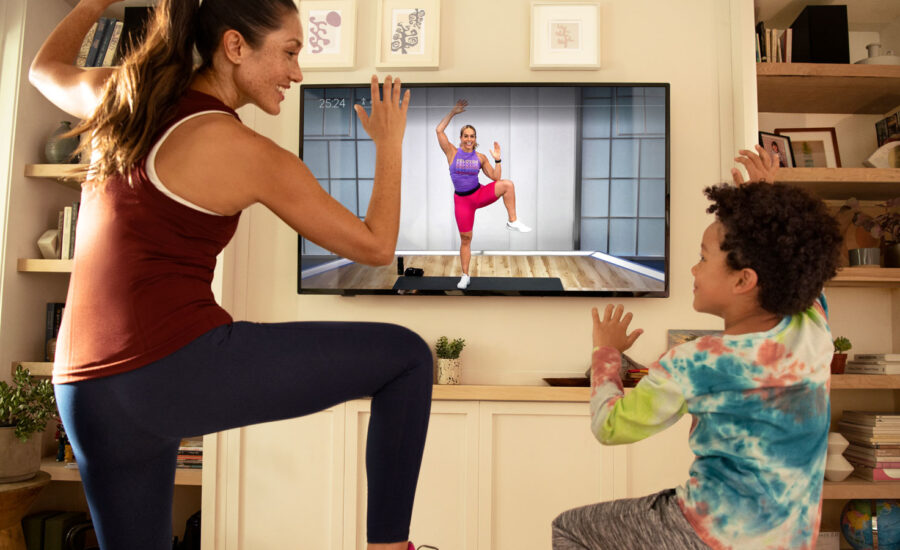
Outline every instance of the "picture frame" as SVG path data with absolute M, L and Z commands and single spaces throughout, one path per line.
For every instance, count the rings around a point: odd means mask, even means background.
M 438 69 L 440 57 L 440 0 L 378 0 L 376 16 L 378 20 L 376 29 L 375 50 L 377 68 Z
M 691 341 L 704 336 L 721 336 L 724 332 L 721 330 L 688 329 L 669 329 L 667 332 L 667 349 L 670 349 L 674 347 Z
M 346 70 L 355 68 L 357 7 L 356 0 L 304 0 L 299 6 L 304 44 L 299 54 L 299 63 L 302 71 L 329 70 Z
M 569 70 L 573 69 L 596 70 L 600 68 L 600 25 L 601 17 L 599 2 L 567 2 L 533 1 L 531 5 L 531 23 L 530 66 L 532 70 Z
M 834 127 L 825 127 L 821 128 L 778 128 L 774 130 L 776 134 L 790 138 L 795 163 L 795 167 L 808 168 L 836 168 L 841 167 L 838 144 Z
M 784 136 L 778 134 L 759 131 L 759 144 L 771 154 L 779 156 L 779 167 L 792 168 L 796 166 L 793 154 L 791 141 L 790 137 Z

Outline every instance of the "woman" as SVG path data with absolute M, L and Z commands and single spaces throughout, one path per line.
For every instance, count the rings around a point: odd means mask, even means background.
M 463 112 L 468 104 L 467 100 L 461 99 L 441 121 L 436 128 L 438 141 L 448 160 L 451 178 L 455 189 L 454 200 L 456 220 L 461 239 L 460 254 L 462 277 L 457 285 L 458 289 L 466 289 L 470 282 L 469 269 L 471 257 L 471 245 L 475 211 L 493 203 L 501 196 L 508 213 L 507 229 L 512 231 L 531 232 L 530 228 L 517 219 L 515 203 L 515 186 L 511 180 L 501 180 L 501 156 L 499 144 L 495 141 L 491 152 L 494 162 L 493 168 L 485 155 L 477 152 L 476 131 L 472 125 L 464 125 L 460 132 L 460 148 L 455 147 L 449 140 L 444 131 L 454 116 Z M 481 185 L 478 181 L 479 170 L 492 180 L 491 184 Z
M 309 414 L 354 398 L 373 396 L 367 448 L 369 549 L 406 550 L 410 518 L 429 416 L 433 361 L 427 343 L 406 328 L 376 323 L 298 323 L 264 324 L 236 322 L 216 304 L 210 287 L 216 256 L 233 236 L 241 210 L 257 202 L 265 205 L 304 237 L 353 261 L 381 265 L 391 263 L 398 233 L 401 159 L 409 92 L 401 95 L 400 82 L 387 77 L 381 90 L 373 76 L 371 115 L 356 105 L 360 122 L 376 144 L 375 186 L 367 216 L 363 222 L 323 191 L 303 161 L 240 123 L 234 109 L 252 103 L 271 115 L 279 113 L 285 90 L 303 78 L 296 58 L 304 40 L 294 0 L 194 0 L 160 0 L 144 43 L 128 56 L 121 67 L 86 70 L 71 65 L 90 26 L 116 0 L 81 0 L 45 41 L 31 67 L 30 80 L 53 104 L 85 120 L 79 128 L 93 145 L 91 166 L 82 192 L 79 237 L 54 368 L 54 379 L 60 412 L 73 445 L 97 533 L 103 549 L 160 550 L 172 548 L 171 511 L 177 449 L 182 437 Z M 193 48 L 199 52 L 200 66 L 193 66 Z

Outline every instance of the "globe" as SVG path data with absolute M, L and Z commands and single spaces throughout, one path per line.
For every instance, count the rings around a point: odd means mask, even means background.
M 855 499 L 847 502 L 842 511 L 841 518 L 841 530 L 847 542 L 856 550 L 900 550 L 900 500 L 883 500 Z M 873 541 L 872 518 L 872 507 L 874 503 L 877 521 L 877 544 Z

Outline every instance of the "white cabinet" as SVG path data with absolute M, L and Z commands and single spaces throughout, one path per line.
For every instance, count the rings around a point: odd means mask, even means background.
M 433 406 L 412 521 L 410 538 L 417 544 L 429 544 L 445 550 L 521 550 L 550 548 L 551 522 L 563 510 L 595 502 L 643 495 L 685 482 L 692 456 L 687 445 L 690 416 L 655 437 L 633 445 L 610 447 L 601 445 L 591 435 L 588 403 L 435 400 Z M 283 548 L 345 550 L 366 548 L 366 495 L 365 452 L 370 400 L 355 400 L 307 417 L 245 428 L 218 435 L 220 456 L 230 450 L 227 462 L 220 464 L 215 491 L 215 504 L 204 508 L 204 550 L 227 550 L 247 548 Z

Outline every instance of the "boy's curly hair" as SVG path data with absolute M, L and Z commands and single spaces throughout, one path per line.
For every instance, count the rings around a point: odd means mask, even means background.
M 811 306 L 821 291 L 825 282 L 836 274 L 842 240 L 837 222 L 828 212 L 824 203 L 801 189 L 781 184 L 752 183 L 741 186 L 720 185 L 706 188 L 703 193 L 713 202 L 706 211 L 715 214 L 726 230 L 721 248 L 727 255 L 727 265 L 734 270 L 750 268 L 757 272 L 760 306 L 766 310 L 780 315 L 795 314 Z

